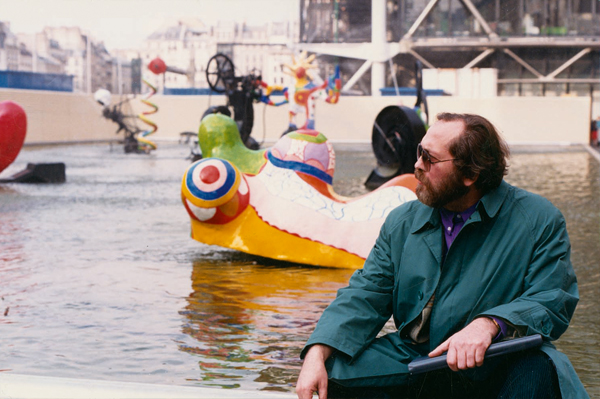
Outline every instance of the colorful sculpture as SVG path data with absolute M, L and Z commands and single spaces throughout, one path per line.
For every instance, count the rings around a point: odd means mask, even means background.
M 294 122 L 297 116 L 304 109 L 305 122 L 302 128 L 311 129 L 315 128 L 314 114 L 315 110 L 315 102 L 321 91 L 329 87 L 329 95 L 326 101 L 332 103 L 337 103 L 341 86 L 341 82 L 339 74 L 339 66 L 337 67 L 335 76 L 320 84 L 315 84 L 309 70 L 317 68 L 313 63 L 315 55 L 308 56 L 304 51 L 297 62 L 292 54 L 293 65 L 283 65 L 290 71 L 286 72 L 296 79 L 294 86 L 288 87 L 288 96 L 290 104 L 290 128 L 294 130 L 298 124 Z
M 288 132 L 299 129 L 315 129 L 315 110 L 316 100 L 323 91 L 327 91 L 327 97 L 325 101 L 332 104 L 336 104 L 339 99 L 341 87 L 340 68 L 336 66 L 334 74 L 324 81 L 317 75 L 314 78 L 308 70 L 318 68 L 313 63 L 316 56 L 314 54 L 307 57 L 307 53 L 303 52 L 298 60 L 292 55 L 292 65 L 284 64 L 285 72 L 295 78 L 295 84 L 289 87 L 275 86 L 270 86 L 261 81 L 261 87 L 266 92 L 260 96 L 260 101 L 273 106 L 279 106 L 288 103 L 290 104 Z M 286 100 L 276 103 L 270 100 L 270 96 L 273 91 L 282 91 Z M 297 120 L 300 114 L 305 117 L 303 125 L 299 127 Z
M 269 258 L 313 265 L 348 268 L 360 268 L 374 243 L 380 227 L 388 213 L 398 205 L 417 198 L 413 192 L 416 182 L 413 175 L 401 176 L 384 187 L 358 198 L 348 198 L 337 195 L 331 186 L 335 165 L 335 155 L 332 147 L 323 134 L 306 128 L 286 135 L 271 149 L 258 151 L 248 150 L 240 140 L 235 122 L 224 115 L 215 114 L 205 117 L 200 127 L 199 143 L 205 158 L 190 165 L 182 179 L 182 201 L 191 219 L 193 238 L 204 243 L 226 247 Z
M 146 137 L 158 131 L 157 125 L 146 116 L 158 112 L 158 106 L 148 100 L 157 92 L 155 87 L 146 80 L 141 80 L 150 88 L 150 92 L 141 99 L 141 102 L 151 107 L 152 110 L 141 112 L 136 117 L 151 127 L 145 130 L 138 127 L 136 123 L 132 121 L 135 116 L 126 114 L 123 110 L 129 108 L 130 97 L 126 97 L 115 105 L 111 107 L 112 95 L 107 89 L 98 89 L 94 94 L 94 98 L 99 104 L 103 106 L 103 116 L 108 119 L 116 123 L 118 126 L 117 134 L 123 131 L 125 136 L 124 139 L 124 147 L 125 153 L 149 153 L 157 148 L 156 144 Z
M 152 108 L 151 110 L 142 112 L 138 116 L 139 119 L 148 125 L 150 128 L 140 133 L 136 138 L 139 144 L 139 150 L 143 151 L 147 153 L 157 148 L 156 144 L 148 139 L 147 136 L 155 133 L 158 129 L 157 125 L 146 116 L 158 112 L 158 106 L 150 101 L 148 100 L 157 92 L 156 88 L 145 79 L 141 80 L 149 87 L 151 91 L 140 101 Z
M 24 143 L 27 129 L 27 119 L 26 114 L 22 107 L 16 103 L 11 101 L 4 101 L 0 103 L 0 172 L 7 168 L 17 157 Z

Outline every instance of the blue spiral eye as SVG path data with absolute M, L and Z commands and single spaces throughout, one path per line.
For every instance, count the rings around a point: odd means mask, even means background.
M 235 194 L 240 184 L 240 172 L 228 161 L 216 158 L 206 158 L 193 163 L 187 170 L 183 178 L 182 189 L 184 196 L 193 204 L 199 207 L 207 208 L 218 206 L 230 200 Z

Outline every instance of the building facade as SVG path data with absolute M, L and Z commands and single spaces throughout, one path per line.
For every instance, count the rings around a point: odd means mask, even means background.
M 297 41 L 297 28 L 288 22 L 270 22 L 260 26 L 250 26 L 243 23 L 229 22 L 217 22 L 211 27 L 194 18 L 185 18 L 164 25 L 149 36 L 140 49 L 120 50 L 109 53 L 102 42 L 95 39 L 78 27 L 47 27 L 41 32 L 33 34 L 12 34 L 9 23 L 0 22 L 0 70 L 9 70 L 41 73 L 64 74 L 73 76 L 73 91 L 92 93 L 99 89 L 105 89 L 114 94 L 142 93 L 150 89 L 141 83 L 145 79 L 161 91 L 165 88 L 208 88 L 206 69 L 210 59 L 219 52 L 227 54 L 233 61 L 238 76 L 254 73 L 261 74 L 263 80 L 272 85 L 286 85 L 291 83 L 291 78 L 283 72 L 283 64 L 291 61 L 291 52 L 287 43 Z M 159 56 L 169 68 L 169 72 L 156 77 L 148 69 L 148 63 Z
M 139 53 L 142 61 L 142 74 L 160 89 L 166 88 L 208 88 L 206 71 L 210 59 L 219 52 L 226 55 L 233 61 L 236 76 L 242 76 L 252 73 L 261 74 L 262 80 L 271 85 L 289 85 L 292 78 L 284 73 L 283 64 L 290 62 L 292 51 L 287 44 L 297 39 L 293 25 L 288 22 L 272 22 L 259 26 L 250 26 L 243 23 L 229 22 L 217 22 L 213 25 L 209 26 L 196 19 L 181 19 L 159 29 L 148 37 Z M 171 71 L 159 76 L 152 76 L 146 66 L 156 57 L 162 58 Z
M 131 93 L 134 87 L 131 76 L 131 61 L 113 57 L 106 49 L 103 43 L 94 39 L 77 27 L 47 27 L 41 32 L 30 34 L 15 34 L 11 32 L 9 23 L 0 21 L 0 70 L 40 73 L 41 74 L 66 75 L 73 76 L 73 91 L 91 93 L 101 88 L 117 93 Z
M 19 70 L 19 60 L 21 56 L 21 48 L 17 36 L 11 32 L 9 23 L 0 21 L 0 70 Z
M 531 95 L 535 96 L 586 95 L 600 91 L 600 3 L 596 0 L 301 0 L 300 41 L 304 48 L 319 53 L 321 59 L 327 63 L 340 63 L 344 82 L 353 81 L 353 86 L 344 88 L 348 92 L 354 91 L 364 94 L 376 94 L 371 81 L 375 64 L 385 68 L 383 83 L 387 86 L 415 87 L 415 63 L 418 59 L 427 69 L 497 69 L 497 94 L 502 95 Z M 384 50 L 365 56 L 365 51 L 352 51 L 353 46 L 358 49 L 360 43 L 369 43 Z M 347 51 L 340 50 L 343 43 Z M 384 52 L 387 57 L 377 57 Z

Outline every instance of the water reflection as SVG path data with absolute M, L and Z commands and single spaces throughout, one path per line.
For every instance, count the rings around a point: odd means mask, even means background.
M 213 381 L 220 386 L 224 386 L 223 381 L 232 381 L 231 387 L 240 386 L 235 381 L 249 375 L 259 375 L 254 381 L 266 383 L 265 389 L 281 389 L 294 383 L 299 367 L 299 351 L 323 310 L 333 298 L 337 290 L 346 284 L 353 271 L 299 266 L 290 264 L 276 264 L 266 259 L 255 257 L 256 261 L 237 261 L 222 263 L 197 261 L 193 263 L 192 278 L 193 291 L 188 298 L 188 304 L 181 313 L 187 319 L 182 331 L 195 339 L 196 346 L 180 345 L 180 350 L 200 356 L 199 364 L 203 381 Z
M 182 171 L 188 166 L 188 146 L 165 145 L 149 156 L 128 156 L 119 148 L 112 151 L 106 146 L 24 148 L 14 168 L 19 172 L 27 162 L 66 162 L 68 183 L 57 185 L 0 185 L 0 281 L 1 369 L 23 374 L 167 384 L 231 387 L 292 391 L 300 366 L 299 353 L 321 313 L 352 274 L 352 270 L 315 268 L 285 264 L 201 244 L 189 238 L 189 218 L 180 203 L 179 188 Z M 558 342 L 558 348 L 568 354 L 592 397 L 600 399 L 600 330 L 596 327 L 600 318 L 600 270 L 600 164 L 586 152 L 565 150 L 544 153 L 515 149 L 507 181 L 549 198 L 564 213 L 572 242 L 572 260 L 579 279 L 581 299 L 570 328 Z M 336 145 L 335 192 L 352 196 L 365 193 L 363 183 L 375 164 L 370 146 L 348 149 Z
M 596 326 L 600 318 L 600 261 L 600 166 L 597 160 L 584 151 L 566 151 L 546 153 L 539 153 L 521 150 L 512 157 L 510 172 L 507 179 L 511 183 L 546 197 L 559 208 L 565 217 L 572 246 L 572 262 L 577 275 L 580 294 L 580 301 L 569 328 L 556 344 L 559 349 L 567 353 L 590 395 L 596 398 L 600 398 L 600 331 Z
M 194 345 L 181 345 L 180 350 L 199 356 L 201 380 L 221 386 L 248 386 L 247 379 L 266 384 L 264 389 L 292 390 L 300 365 L 298 355 L 321 313 L 334 297 L 338 288 L 345 286 L 352 270 L 312 268 L 289 265 L 272 265 L 272 261 L 233 252 L 228 256 L 229 261 L 206 261 L 198 260 L 193 263 L 192 280 L 193 291 L 182 314 L 187 318 L 183 331 L 194 338 Z M 598 269 L 600 220 L 600 169 L 598 163 L 584 151 L 541 152 L 520 148 L 513 152 L 508 179 L 510 183 L 546 197 L 560 209 L 565 216 L 572 243 L 572 259 L 579 281 L 581 300 L 570 328 L 557 343 L 558 348 L 567 353 L 592 397 L 600 397 L 599 388 L 600 331 L 594 327 L 600 318 L 600 299 L 597 294 L 600 284 L 600 274 Z M 369 158 L 364 152 L 342 153 L 340 159 L 354 161 L 346 164 L 343 175 L 336 177 L 336 191 L 346 195 L 360 195 L 366 191 L 362 183 L 369 170 Z M 394 327 L 388 324 L 385 331 L 391 331 Z

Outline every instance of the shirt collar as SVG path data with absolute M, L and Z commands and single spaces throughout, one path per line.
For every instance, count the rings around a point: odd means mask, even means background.
M 490 218 L 494 218 L 499 211 L 507 195 L 510 186 L 503 180 L 500 185 L 483 196 L 478 203 L 477 208 L 473 215 L 476 216 L 472 219 L 480 220 L 479 215 L 483 212 Z M 441 224 L 441 220 L 440 213 L 438 209 L 424 205 L 417 208 L 410 233 L 416 233 L 427 226 L 436 227 Z
M 452 225 L 455 216 L 459 214 L 463 222 L 468 220 L 470 216 L 474 213 L 479 202 L 478 202 L 462 212 L 456 212 L 450 211 L 444 208 L 441 208 L 440 211 L 442 222 L 446 225 Z

